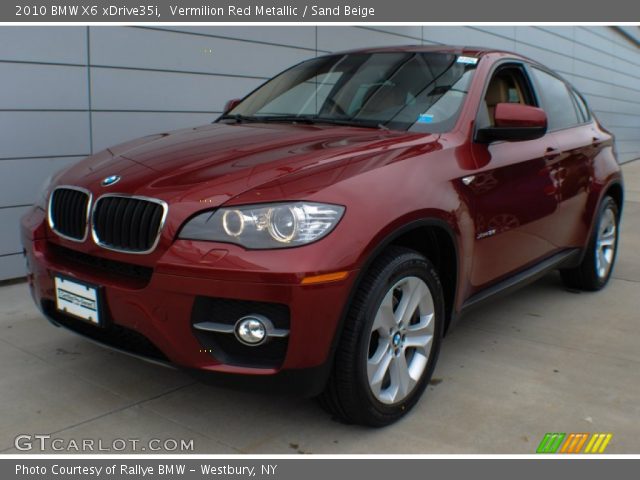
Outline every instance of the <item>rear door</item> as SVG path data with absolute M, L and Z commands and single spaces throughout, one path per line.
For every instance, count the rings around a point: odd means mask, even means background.
M 540 100 L 548 118 L 548 130 L 558 147 L 556 155 L 549 158 L 548 166 L 551 173 L 559 211 L 552 217 L 553 227 L 550 231 L 552 241 L 560 247 L 578 246 L 583 244 L 589 222 L 584 216 L 588 195 L 589 186 L 593 177 L 593 161 L 600 149 L 601 139 L 584 101 L 571 87 L 553 73 L 531 65 L 529 69 Z

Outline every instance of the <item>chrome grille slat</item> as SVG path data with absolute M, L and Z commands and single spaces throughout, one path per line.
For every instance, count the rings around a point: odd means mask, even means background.
M 84 242 L 87 238 L 90 228 L 95 243 L 102 248 L 126 253 L 143 254 L 152 252 L 157 247 L 168 210 L 168 205 L 163 201 L 148 197 L 119 194 L 107 194 L 100 196 L 94 203 L 91 192 L 80 187 L 63 185 L 55 188 L 50 195 L 47 218 L 50 228 L 60 237 L 77 242 Z
M 159 241 L 160 235 L 168 210 L 167 204 L 157 199 L 119 194 L 107 194 L 98 198 L 93 209 L 92 220 L 92 235 L 95 242 L 103 248 L 126 253 L 143 254 L 152 252 Z
M 48 214 L 48 222 L 51 229 L 57 234 L 63 238 L 77 242 L 82 242 L 87 239 L 89 217 L 92 195 L 86 190 L 78 187 L 70 186 L 59 186 L 54 189 L 49 199 Z

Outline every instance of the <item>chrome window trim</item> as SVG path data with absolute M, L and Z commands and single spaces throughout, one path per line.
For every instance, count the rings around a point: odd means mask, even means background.
M 95 244 L 104 249 L 116 252 L 129 254 L 142 255 L 152 253 L 156 248 L 160 240 L 162 231 L 164 227 L 168 213 L 169 206 L 165 201 L 158 199 L 149 197 L 119 193 L 107 193 L 98 197 L 94 203 L 91 212 L 91 232 L 92 238 Z M 163 212 L 157 234 L 152 245 L 148 250 L 142 251 L 138 251 L 123 249 L 112 247 L 101 242 L 95 230 L 95 226 L 94 217 L 97 206 L 102 199 L 111 197 L 126 198 L 140 200 L 158 204 L 163 208 Z
M 87 240 L 89 228 L 89 224 L 91 220 L 92 205 L 93 197 L 92 193 L 87 189 L 80 187 L 69 185 L 59 185 L 54 188 L 49 195 L 49 198 L 47 210 L 47 222 L 51 230 L 58 236 L 67 240 L 79 243 L 83 243 Z M 88 197 L 85 215 L 85 229 L 83 237 L 80 239 L 68 236 L 56 230 L 52 217 L 52 202 L 54 193 L 60 189 L 65 189 L 78 191 L 85 194 Z

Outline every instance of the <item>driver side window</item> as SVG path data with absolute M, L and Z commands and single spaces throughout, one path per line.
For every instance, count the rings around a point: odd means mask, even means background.
M 509 65 L 498 68 L 494 73 L 488 85 L 483 101 L 481 102 L 478 121 L 478 128 L 485 128 L 495 125 L 495 108 L 498 103 L 519 103 L 519 104 L 536 106 L 536 104 L 529 83 L 522 67 L 515 65 Z

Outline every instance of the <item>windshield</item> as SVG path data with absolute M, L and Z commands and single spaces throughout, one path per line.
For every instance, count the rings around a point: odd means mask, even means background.
M 469 87 L 477 59 L 444 53 L 422 52 L 386 52 L 368 54 L 362 53 L 326 56 L 304 62 L 280 74 L 257 89 L 221 118 L 238 121 L 305 121 L 309 123 L 321 122 L 428 132 L 443 132 L 451 129 L 455 123 Z

